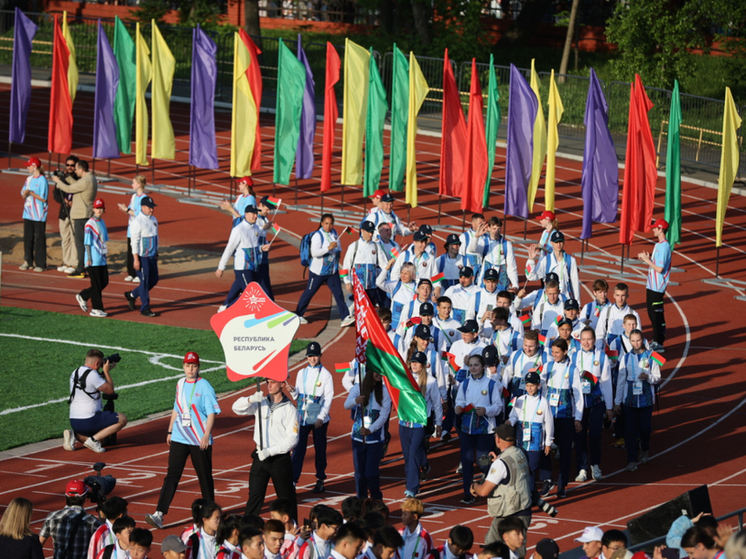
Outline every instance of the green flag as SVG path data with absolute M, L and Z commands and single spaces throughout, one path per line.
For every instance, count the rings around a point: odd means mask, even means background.
M 300 132 L 300 121 L 305 87 L 306 73 L 304 66 L 280 38 L 278 56 L 278 75 L 275 134 L 274 167 L 273 181 L 279 184 L 288 185 L 294 164 Z
M 364 194 L 366 198 L 372 195 L 379 187 L 384 158 L 383 137 L 384 123 L 388 107 L 385 89 L 371 48 L 371 53 L 369 65 L 369 93 L 366 120 L 365 158 L 364 181 Z
M 666 187 L 665 218 L 669 225 L 668 231 L 666 233 L 667 239 L 672 248 L 680 243 L 682 218 L 681 201 L 681 178 L 680 155 L 680 126 L 682 120 L 678 80 L 675 80 L 671 101 L 668 130 L 666 168 Z
M 128 31 L 119 17 L 115 15 L 113 51 L 119 67 L 119 82 L 115 98 L 114 115 L 118 148 L 123 154 L 131 154 L 132 125 L 134 117 L 136 94 L 136 46 Z
M 501 111 L 499 103 L 499 97 L 498 84 L 495 71 L 493 55 L 491 54 L 490 59 L 487 111 L 486 132 L 486 139 L 488 155 L 488 173 L 484 188 L 483 207 L 487 208 L 489 206 L 490 184 L 495 160 L 496 142 L 501 121 Z
M 391 191 L 400 192 L 404 190 L 404 180 L 406 164 L 409 94 L 409 65 L 406 57 L 394 43 L 393 54 L 393 78 L 392 89 L 391 144 L 389 187 Z

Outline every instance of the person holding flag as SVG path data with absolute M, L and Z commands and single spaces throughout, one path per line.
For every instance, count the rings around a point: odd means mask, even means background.
M 669 282 L 671 270 L 671 258 L 672 254 L 671 247 L 666 237 L 666 232 L 669 226 L 665 219 L 659 219 L 653 224 L 652 232 L 657 241 L 652 254 L 642 250 L 638 255 L 638 259 L 649 266 L 646 287 L 647 312 L 653 327 L 653 340 L 650 346 L 653 351 L 664 352 L 664 347 L 666 327 L 663 303 L 663 297 Z
M 565 239 L 563 232 L 556 230 L 551 233 L 550 239 L 552 246 L 552 252 L 547 254 L 539 253 L 535 246 L 529 245 L 528 253 L 529 257 L 526 264 L 526 281 L 537 281 L 552 272 L 557 275 L 561 294 L 566 298 L 571 298 L 580 301 L 580 286 L 576 259 L 564 251 Z
M 351 273 L 356 273 L 371 301 L 376 306 L 380 305 L 378 288 L 376 287 L 378 254 L 379 246 L 373 239 L 375 225 L 369 221 L 364 221 L 361 226 L 360 238 L 352 242 L 347 248 L 340 273 L 347 293 L 352 293 L 352 280 Z
M 411 246 L 399 254 L 391 271 L 390 278 L 394 281 L 400 279 L 401 268 L 407 263 L 412 263 L 415 268 L 416 277 L 419 279 L 427 279 L 429 282 L 435 275 L 434 271 L 435 267 L 435 257 L 426 251 L 429 241 L 429 239 L 425 232 L 417 230 L 413 235 L 413 242 Z
M 487 269 L 495 269 L 498 274 L 498 291 L 507 290 L 518 292 L 518 276 L 513 244 L 501 235 L 502 221 L 499 217 L 493 215 L 487 223 L 483 222 L 472 237 L 466 253 L 481 257 L 483 264 L 481 268 L 481 276 L 478 284 L 484 285 L 484 278 Z
M 444 245 L 445 253 L 435 259 L 435 270 L 437 280 L 435 285 L 434 296 L 437 299 L 449 288 L 459 283 L 459 273 L 462 268 L 468 265 L 468 261 L 459 253 L 461 242 L 458 235 L 454 234 L 449 234 Z
M 245 212 L 245 208 L 250 205 L 257 206 L 256 195 L 253 189 L 254 182 L 252 177 L 247 176 L 238 180 L 237 185 L 239 193 L 233 205 L 225 199 L 218 203 L 219 208 L 230 213 L 233 219 L 232 226 L 234 228 L 241 223 Z
M 413 230 L 417 227 L 416 222 L 413 221 L 405 225 L 401 221 L 393 210 L 394 197 L 389 193 L 385 193 L 380 197 L 380 201 L 377 208 L 372 210 L 365 219 L 372 222 L 377 227 L 384 222 L 390 224 L 394 237 L 397 235 L 408 236 L 412 234 Z
M 575 366 L 575 374 L 580 377 L 584 402 L 584 407 L 581 430 L 575 434 L 574 444 L 578 474 L 575 481 L 584 482 L 588 480 L 589 463 L 593 479 L 599 481 L 603 475 L 600 468 L 601 454 L 601 443 L 604 419 L 611 421 L 613 413 L 613 389 L 610 368 L 610 361 L 605 352 L 595 347 L 595 330 L 586 326 L 580 333 L 581 350 L 571 356 Z
M 474 282 L 474 270 L 469 266 L 464 266 L 459 272 L 459 280 L 458 284 L 450 287 L 445 293 L 445 297 L 451 300 L 453 318 L 463 325 L 467 319 L 471 319 L 475 318 L 474 298 L 480 289 Z
M 539 332 L 536 330 L 529 330 L 524 333 L 522 350 L 512 354 L 508 362 L 503 369 L 502 380 L 503 387 L 509 391 L 511 400 L 526 394 L 526 375 L 530 372 L 542 373 L 541 372 L 547 360 L 539 342 Z

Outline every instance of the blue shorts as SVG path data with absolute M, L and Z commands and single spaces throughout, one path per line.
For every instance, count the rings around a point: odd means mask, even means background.
M 110 411 L 100 411 L 90 418 L 82 419 L 70 419 L 70 424 L 72 428 L 76 433 L 87 436 L 91 436 L 108 427 L 119 422 L 118 413 Z

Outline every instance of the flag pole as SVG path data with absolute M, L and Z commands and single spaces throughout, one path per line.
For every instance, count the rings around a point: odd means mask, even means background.
M 111 158 L 107 159 L 107 176 L 110 177 L 111 177 Z
M 188 186 L 187 197 L 191 197 L 192 174 L 192 172 L 193 167 L 190 163 L 189 167 L 188 182 Z
M 324 201 L 325 197 L 324 196 L 324 192 L 321 192 L 321 213 L 323 213 L 324 209 Z
M 92 171 L 95 175 L 96 165 L 96 157 L 93 157 L 92 160 L 92 166 L 91 164 Z
M 296 174 L 295 181 L 295 204 L 297 207 L 298 203 L 298 178 Z
M 276 192 L 275 191 L 276 187 L 276 183 L 274 181 L 272 184 L 272 196 L 274 197 Z
M 259 447 L 262 451 L 263 431 L 261 415 L 261 400 L 258 404 L 257 417 L 258 427 L 260 439 L 259 442 Z M 261 381 L 257 383 L 257 392 L 261 392 L 261 386 L 262 382 Z
M 462 211 L 462 229 L 466 228 L 465 227 L 465 221 L 466 211 L 464 208 Z
M 623 243 L 621 246 L 621 267 L 620 271 L 623 275 L 624 271 L 624 265 L 625 251 L 624 249 L 625 247 Z
M 524 218 L 524 235 L 523 239 L 526 240 L 527 238 L 527 225 L 528 219 L 526 218 Z
M 344 207 L 344 202 L 345 186 L 346 185 L 342 184 L 341 195 L 341 204 L 340 211 L 343 211 Z
M 12 143 L 10 140 L 8 143 L 8 169 L 12 168 L 11 167 L 12 147 Z
M 584 255 L 586 247 L 586 243 L 587 241 L 586 239 L 582 239 L 581 242 L 581 266 L 583 265 L 584 261 Z
M 156 162 L 155 158 L 152 158 L 151 156 L 151 176 L 152 184 L 155 185 L 155 162 Z
M 720 278 L 719 271 L 719 264 L 720 250 L 720 246 L 716 247 L 716 278 Z
M 51 169 L 52 165 L 51 166 L 52 156 L 52 151 L 48 152 L 48 169 Z
M 409 204 L 407 204 L 407 223 L 409 223 L 411 222 L 410 215 L 411 209 L 411 205 Z
M 443 196 L 439 195 L 438 202 L 438 220 L 437 222 L 439 226 L 441 223 L 441 211 L 442 201 L 442 197 Z

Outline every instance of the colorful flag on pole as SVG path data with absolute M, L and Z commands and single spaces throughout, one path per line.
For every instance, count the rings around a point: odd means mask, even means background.
M 472 61 L 469 107 L 467 129 L 466 169 L 461 197 L 461 209 L 470 212 L 481 212 L 484 195 L 484 190 L 488 175 L 489 164 L 483 116 L 483 97 L 475 57 Z
M 448 49 L 445 49 L 443 75 L 443 100 L 439 184 L 439 195 L 459 197 L 462 191 L 465 172 L 467 137 L 467 128 L 461 104 L 460 94 L 456 83 L 452 64 L 448 55 Z
M 452 374 L 456 374 L 459 369 L 458 364 L 457 366 L 455 355 L 445 351 L 442 351 L 442 360 L 446 361 Z
M 298 140 L 300 133 L 300 120 L 303 106 L 306 76 L 306 70 L 304 66 L 292 53 L 280 38 L 278 56 L 278 77 L 275 132 L 274 167 L 273 182 L 288 186 L 298 145 Z
M 494 66 L 494 57 L 490 53 L 490 64 L 488 82 L 488 99 L 486 129 L 486 139 L 488 156 L 488 171 L 484 189 L 482 205 L 486 209 L 489 205 L 490 185 L 494 168 L 496 144 L 499 128 L 501 121 L 501 111 L 499 103 L 499 96 L 498 83 Z
M 113 52 L 119 68 L 119 83 L 115 99 L 114 117 L 119 151 L 125 154 L 131 154 L 132 128 L 135 113 L 137 72 L 136 59 L 136 46 L 129 33 L 119 17 L 115 15 Z
M 148 129 L 149 125 L 147 108 L 145 98 L 145 94 L 152 77 L 152 68 L 150 60 L 150 51 L 140 31 L 140 23 L 137 23 L 136 28 L 136 104 L 135 133 L 136 157 L 135 161 L 137 165 L 148 165 L 147 155 Z
M 282 200 L 283 199 L 276 198 L 268 195 L 267 200 L 267 204 L 269 204 L 272 208 L 273 209 L 278 209 L 281 204 Z
M 530 86 L 536 97 L 537 101 L 537 111 L 533 126 L 533 151 L 531 175 L 528 190 L 528 208 L 530 212 L 533 212 L 534 203 L 537 192 L 542 170 L 547 153 L 547 134 L 546 123 L 543 111 L 543 105 L 540 92 L 538 75 L 535 69 L 535 59 L 531 59 L 531 67 Z
M 601 84 L 596 75 L 595 71 L 591 69 L 584 121 L 586 129 L 584 155 L 581 182 L 583 205 L 583 214 L 581 239 L 589 239 L 592 235 L 592 222 L 609 223 L 616 223 L 618 204 L 618 166 L 616 152 L 608 124 L 608 107 Z
M 314 154 L 313 149 L 316 127 L 315 84 L 309 62 L 302 47 L 300 34 L 298 34 L 297 45 L 297 58 L 304 66 L 306 78 L 300 120 L 300 128 L 296 156 L 296 179 L 307 179 L 312 176 L 314 165 Z
M 349 270 L 345 269 L 339 269 L 339 275 L 341 279 L 347 278 L 349 274 Z
M 349 362 L 345 362 L 343 363 L 335 363 L 335 372 L 338 373 L 345 374 L 349 372 L 350 372 L 351 368 Z
M 325 93 L 323 131 L 322 166 L 320 191 L 325 192 L 331 189 L 331 177 L 332 157 L 334 145 L 336 122 L 338 118 L 338 109 L 334 86 L 339 82 L 340 76 L 341 62 L 338 54 L 333 44 L 327 41 L 326 58 Z
M 680 140 L 680 128 L 682 119 L 678 80 L 675 80 L 671 100 L 667 138 L 666 175 L 666 195 L 664 216 L 669 225 L 666 236 L 671 248 L 680 243 L 682 222 L 681 187 Z
M 407 140 L 406 175 L 406 202 L 413 208 L 417 207 L 418 201 L 418 196 L 415 141 L 417 133 L 417 115 L 429 91 L 429 87 L 414 54 L 410 51 L 409 72 L 409 94 Z
M 548 98 L 549 110 L 547 134 L 547 158 L 545 184 L 545 209 L 553 212 L 555 209 L 555 185 L 556 153 L 559 147 L 559 142 L 558 125 L 560 122 L 564 111 L 564 107 L 562 103 L 554 76 L 554 70 L 552 70 L 550 79 L 549 100 Z
M 442 272 L 431 278 L 431 282 L 433 285 L 441 283 L 444 278 L 445 278 L 445 274 Z
M 540 334 L 538 338 L 539 344 L 543 346 L 546 344 L 546 338 L 545 336 Z
M 198 25 L 193 31 L 192 65 L 191 78 L 190 135 L 189 158 L 189 164 L 202 169 L 218 169 L 217 148 L 215 126 L 214 108 L 217 73 L 217 65 L 216 58 L 217 48 L 215 43 Z
M 646 93 L 640 77 L 637 73 L 634 81 L 631 85 L 627 147 L 626 151 L 619 240 L 622 245 L 631 245 L 635 231 L 650 231 L 655 197 L 655 187 L 657 180 L 656 153 L 647 113 L 654 107 Z
M 406 169 L 408 116 L 409 104 L 409 65 L 405 56 L 394 43 L 393 50 L 391 120 L 390 166 L 389 173 L 389 189 L 394 192 L 400 192 L 404 190 L 404 178 Z
M 116 129 L 114 117 L 114 105 L 119 82 L 119 70 L 117 62 L 102 25 L 99 19 L 98 23 L 97 52 L 97 58 L 95 86 L 93 137 L 93 145 L 92 154 L 94 158 L 120 158 L 120 153 L 118 147 Z
M 385 119 L 388 108 L 385 89 L 382 82 L 376 61 L 371 48 L 369 75 L 369 94 L 366 118 L 365 159 L 363 196 L 369 197 L 379 188 L 384 159 L 384 143 L 383 138 Z
M 151 23 L 152 33 L 151 45 L 152 49 L 152 82 L 151 93 L 152 123 L 151 158 L 175 160 L 175 139 L 170 116 L 170 101 L 173 83 L 173 78 L 175 70 L 175 60 L 154 19 Z
M 259 63 L 252 55 L 252 46 L 258 52 L 252 40 L 242 28 L 234 36 L 234 51 L 233 74 L 231 139 L 231 151 L 230 174 L 234 177 L 250 176 L 256 159 L 260 157 L 259 130 L 259 109 L 256 103 L 257 97 L 252 87 L 252 78 L 257 70 L 252 68 Z M 261 77 L 259 83 L 261 88 Z
M 583 371 L 582 378 L 587 380 L 592 384 L 590 385 L 595 386 L 598 382 L 598 377 L 597 377 L 590 372 L 588 371 Z
M 665 364 L 667 360 L 657 352 L 653 351 L 651 355 L 652 360 L 654 361 L 661 367 Z
M 718 184 L 718 191 L 716 217 L 716 247 L 722 246 L 722 233 L 726 211 L 733 184 L 739 167 L 739 147 L 737 130 L 741 127 L 742 120 L 735 105 L 730 88 L 726 87 L 723 123 L 722 146 L 720 169 Z
M 520 319 L 522 323 L 525 327 L 531 323 L 531 317 L 530 313 L 527 313 L 519 317 L 519 321 Z
M 605 350 L 605 354 L 612 360 L 614 361 L 618 360 L 619 354 L 620 353 L 616 350 L 611 350 L 610 347 L 606 346 Z
M 368 99 L 369 73 L 369 51 L 346 38 L 345 43 L 343 121 L 343 138 L 341 184 L 346 185 L 361 185 L 363 180 L 363 165 L 362 154 Z
M 17 6 L 15 12 L 15 19 L 12 66 L 11 93 L 11 100 L 9 114 L 9 143 L 23 143 L 25 139 L 25 133 L 26 123 L 32 88 L 31 87 L 31 69 L 30 58 L 32 50 L 32 42 L 38 28 Z
M 54 18 L 54 25 L 52 83 L 50 98 L 50 110 L 48 140 L 48 151 L 67 155 L 72 149 L 72 131 L 73 123 L 72 106 L 77 88 L 78 76 L 74 50 L 68 26 L 65 11 L 63 17 L 63 28 L 60 27 L 57 14 Z
M 427 423 L 427 414 L 425 400 L 420 391 L 416 380 L 401 358 L 384 328 L 363 287 L 356 274 L 353 274 L 353 284 L 355 304 L 355 311 L 358 335 L 367 341 L 365 352 L 368 369 L 382 373 L 388 390 L 400 420 L 407 422 L 413 422 L 423 424 Z
M 511 72 L 508 117 L 505 198 L 505 207 L 504 214 L 516 216 L 526 219 L 528 215 L 527 193 L 531 172 L 533 148 L 533 129 L 538 109 L 538 102 L 536 96 L 518 69 L 511 63 Z

